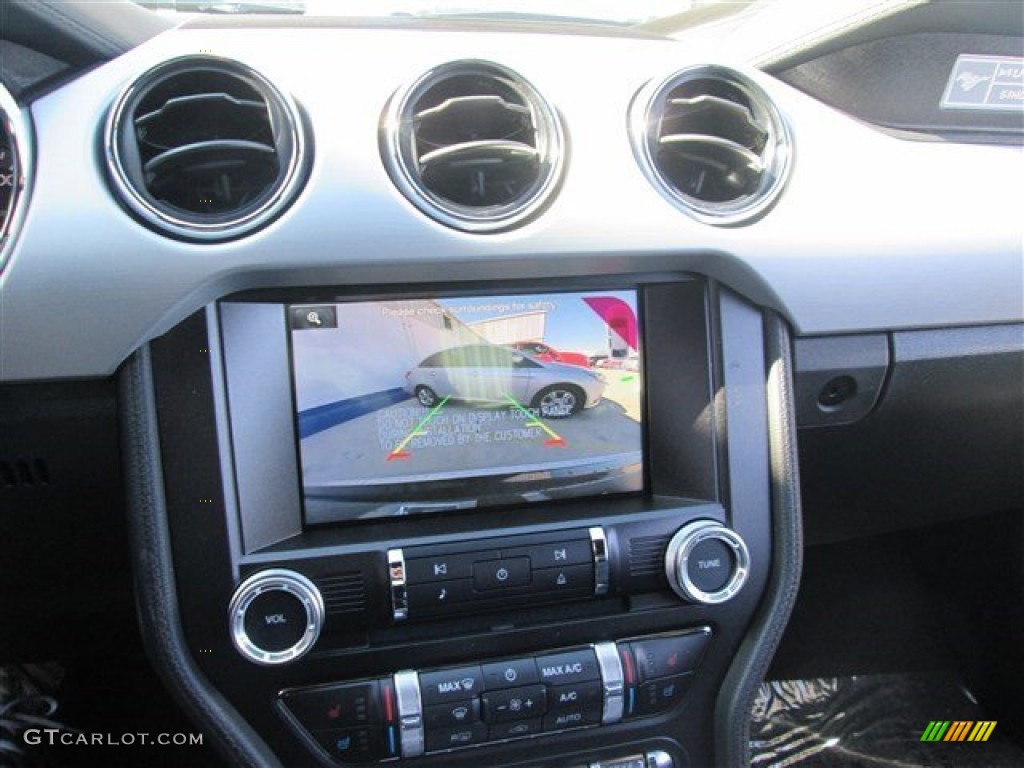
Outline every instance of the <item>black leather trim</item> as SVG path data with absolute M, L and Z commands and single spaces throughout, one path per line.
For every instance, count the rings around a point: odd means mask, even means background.
M 213 740 L 214 744 L 231 765 L 281 768 L 281 764 L 256 732 L 207 680 L 190 655 L 181 626 L 163 485 L 157 418 L 149 349 L 146 345 L 128 359 L 119 374 L 120 413 L 131 548 L 138 618 L 145 648 L 163 682 L 185 711 Z
M 802 565 L 803 543 L 795 413 L 793 395 L 793 372 L 791 340 L 786 324 L 775 313 L 766 313 L 767 401 L 772 490 L 772 567 L 765 595 L 726 676 L 716 702 L 715 719 L 715 750 L 720 766 L 747 766 L 750 762 L 750 717 L 755 696 L 777 648 L 796 599 Z
M 127 0 L 82 1 L 56 0 L 4 0 L 0 5 L 0 13 L 4 39 L 15 42 L 76 66 L 89 66 L 113 59 L 176 24 L 173 20 L 147 10 Z

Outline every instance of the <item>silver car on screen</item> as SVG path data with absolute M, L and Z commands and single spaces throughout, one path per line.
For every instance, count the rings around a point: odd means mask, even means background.
M 430 355 L 407 373 L 404 389 L 425 407 L 434 407 L 445 398 L 460 400 L 490 402 L 534 408 L 545 418 L 565 418 L 597 405 L 600 401 L 605 388 L 605 382 L 599 373 L 581 367 L 537 360 L 516 350 L 500 346 L 481 344 L 453 347 Z

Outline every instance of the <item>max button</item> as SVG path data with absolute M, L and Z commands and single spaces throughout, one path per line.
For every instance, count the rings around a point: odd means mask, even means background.
M 483 689 L 483 676 L 479 665 L 473 665 L 430 672 L 419 674 L 421 693 L 424 705 L 453 703 L 460 702 L 478 695 Z

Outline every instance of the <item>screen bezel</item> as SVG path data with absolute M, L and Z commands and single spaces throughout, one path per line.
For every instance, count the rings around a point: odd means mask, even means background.
M 414 285 L 401 289 L 388 285 L 258 289 L 230 295 L 210 307 L 210 323 L 220 332 L 210 333 L 210 357 L 216 383 L 214 394 L 220 419 L 221 465 L 228 516 L 241 558 L 260 560 L 276 549 L 300 546 L 307 540 L 334 547 L 365 540 L 398 537 L 429 530 L 482 530 L 511 523 L 536 524 L 584 513 L 591 502 L 556 501 L 501 510 L 455 512 L 397 518 L 375 518 L 333 531 L 334 526 L 306 527 L 298 469 L 285 305 L 292 304 L 398 299 L 427 294 L 442 297 L 637 289 L 643 314 L 645 429 L 643 453 L 647 500 L 624 498 L 602 508 L 621 506 L 625 515 L 635 502 L 649 503 L 661 496 L 709 500 L 723 499 L 726 423 L 714 396 L 723 378 L 716 303 L 720 288 L 703 277 L 667 271 L 566 278 L 560 281 L 518 280 Z M 649 418 L 652 411 L 663 416 L 655 422 Z

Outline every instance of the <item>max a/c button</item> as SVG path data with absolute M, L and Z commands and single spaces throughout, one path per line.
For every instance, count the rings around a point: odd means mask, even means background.
M 579 650 L 537 657 L 536 661 L 542 682 L 552 685 L 561 685 L 591 680 L 600 680 L 600 675 L 596 657 L 592 649 L 587 648 Z

